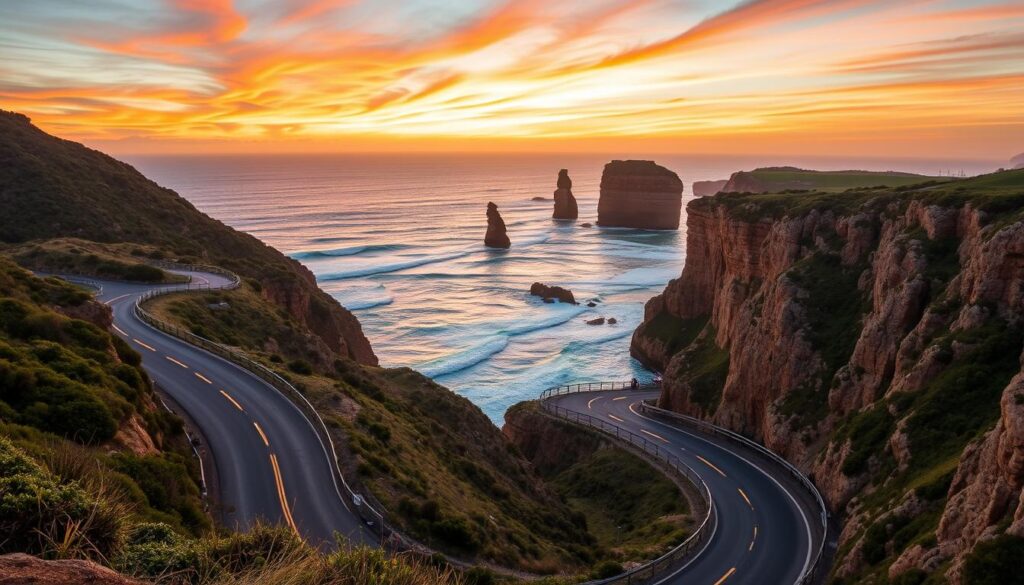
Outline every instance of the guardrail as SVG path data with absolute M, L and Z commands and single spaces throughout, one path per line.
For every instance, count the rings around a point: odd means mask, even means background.
M 543 391 L 540 396 L 540 400 L 545 400 L 550 397 L 579 392 L 602 391 L 627 390 L 632 389 L 649 389 L 657 386 L 650 384 L 642 384 L 634 385 L 633 381 L 625 382 L 597 382 L 581 383 L 552 387 Z
M 757 452 L 782 468 L 807 490 L 818 506 L 822 533 L 821 539 L 812 563 L 794 584 L 796 585 L 807 585 L 815 581 L 820 575 L 825 544 L 827 539 L 829 518 L 828 509 L 822 496 L 812 481 L 784 458 L 759 443 L 737 433 L 694 417 L 663 409 L 643 401 L 640 404 L 640 410 L 646 413 L 672 420 L 706 434 L 722 437 Z
M 717 528 L 717 512 L 708 487 L 698 474 L 669 450 L 642 436 L 605 420 L 549 403 L 546 398 L 569 393 L 606 390 L 639 389 L 645 386 L 634 386 L 632 382 L 620 383 L 609 383 L 581 384 L 559 387 L 565 391 L 544 391 L 539 402 L 545 411 L 557 417 L 579 425 L 595 429 L 626 444 L 639 452 L 667 473 L 677 475 L 694 486 L 702 499 L 706 509 L 703 520 L 696 530 L 684 541 L 656 559 L 619 575 L 606 579 L 590 581 L 586 585 L 643 585 L 653 583 L 670 573 L 678 570 L 695 557 L 695 552 L 703 549 L 713 536 Z
M 694 417 L 659 408 L 642 400 L 639 408 L 645 413 L 669 419 L 703 433 L 721 437 L 739 444 L 760 454 L 780 466 L 800 484 L 818 505 L 821 534 L 820 542 L 814 555 L 814 559 L 803 574 L 795 581 L 794 585 L 809 585 L 818 579 L 823 568 L 824 549 L 829 531 L 829 515 L 827 506 L 818 489 L 810 479 L 782 457 L 766 447 L 740 434 Z M 545 400 L 551 397 L 580 392 L 620 390 L 649 390 L 659 387 L 654 384 L 642 384 L 636 386 L 631 382 L 594 382 L 559 386 L 547 389 L 541 395 L 541 403 L 547 408 Z
M 229 361 L 252 373 L 286 396 L 302 413 L 316 433 L 326 455 L 328 450 L 336 487 L 340 499 L 346 499 L 341 492 L 343 488 L 351 505 L 366 524 L 378 530 L 382 547 L 390 539 L 401 543 L 408 548 L 402 536 L 388 527 L 382 514 L 372 507 L 363 496 L 351 489 L 341 471 L 338 456 L 325 423 L 308 399 L 289 382 L 268 368 L 250 359 L 237 351 L 160 320 L 141 307 L 142 303 L 155 297 L 173 293 L 218 290 L 229 290 L 237 288 L 240 283 L 239 277 L 230 272 L 219 269 L 215 272 L 205 266 L 164 264 L 172 269 L 213 272 L 227 277 L 232 281 L 227 285 L 220 287 L 212 287 L 207 283 L 164 287 L 146 292 L 137 299 L 134 306 L 135 313 L 142 321 L 159 330 Z

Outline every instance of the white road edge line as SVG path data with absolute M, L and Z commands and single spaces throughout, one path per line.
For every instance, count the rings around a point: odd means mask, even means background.
M 347 498 L 341 494 L 335 467 L 332 463 L 332 458 L 325 444 L 311 421 L 300 408 L 279 390 L 253 373 L 238 365 L 197 346 L 192 345 L 160 330 L 143 320 L 138 318 L 133 309 L 130 313 L 132 318 L 157 334 L 162 335 L 172 342 L 179 343 L 190 350 L 198 351 L 218 359 L 225 364 L 246 375 L 252 380 L 274 391 L 286 401 L 306 421 L 309 428 L 317 438 L 325 458 L 331 470 L 331 479 L 337 495 L 343 506 L 348 512 L 354 516 L 363 524 L 364 522 L 361 516 L 350 508 Z
M 800 575 L 805 574 L 810 566 L 812 553 L 812 543 L 813 539 L 810 524 L 804 511 L 790 491 L 771 475 L 759 466 L 742 456 L 693 433 L 643 415 L 634 410 L 635 403 L 630 405 L 629 410 L 639 417 L 654 423 L 690 436 L 698 440 L 730 454 L 742 460 L 752 467 L 756 469 L 779 487 L 781 491 L 785 493 L 799 513 L 805 525 L 808 544 L 805 562 Z

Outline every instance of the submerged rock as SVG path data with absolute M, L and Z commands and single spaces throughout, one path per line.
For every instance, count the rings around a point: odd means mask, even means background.
M 578 218 L 578 208 L 577 203 L 571 191 L 572 182 L 568 175 L 567 169 L 560 169 L 557 181 L 557 188 L 554 193 L 554 204 L 553 219 L 560 220 L 574 220 Z
M 585 222 L 581 224 L 580 223 L 580 227 L 587 228 L 593 227 L 593 224 L 589 222 Z
M 591 325 L 603 325 L 606 321 L 604 317 L 601 317 L 589 320 L 588 321 L 587 319 L 586 324 Z
M 605 226 L 647 229 L 679 229 L 683 185 L 677 174 L 651 161 L 635 160 L 615 160 L 605 165 L 601 180 L 598 210 L 598 225 Z
M 533 201 L 548 201 L 548 197 L 536 196 L 530 199 Z
M 493 202 L 489 202 L 487 206 L 487 217 L 488 225 L 485 237 L 485 246 L 493 248 L 502 248 L 506 249 L 510 247 L 510 240 L 506 232 L 506 227 L 497 207 Z
M 554 286 L 549 286 L 539 282 L 535 282 L 531 287 L 530 294 L 535 296 L 542 297 L 546 303 L 551 299 L 556 299 L 561 302 L 571 304 L 577 304 L 571 291 L 562 287 Z
M 607 321 L 608 324 L 611 325 L 618 323 L 616 318 L 608 318 Z

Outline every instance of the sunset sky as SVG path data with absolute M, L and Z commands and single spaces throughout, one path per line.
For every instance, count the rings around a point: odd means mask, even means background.
M 997 2 L 918 0 L 633 1 L 339 0 L 275 1 L 263 0 L 0 0 L 0 108 L 24 112 L 47 131 L 117 153 L 174 152 L 474 150 L 513 151 L 611 151 L 624 145 L 653 152 L 822 153 L 891 156 L 953 156 L 1004 159 L 1024 150 L 1024 0 Z

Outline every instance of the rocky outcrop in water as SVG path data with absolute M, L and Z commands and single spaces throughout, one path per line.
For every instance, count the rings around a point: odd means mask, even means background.
M 729 181 L 728 179 L 724 180 L 704 181 L 697 181 L 692 184 L 693 195 L 699 197 L 709 196 L 714 195 L 723 190 Z
M 506 227 L 497 207 L 493 202 L 489 202 L 487 206 L 487 222 L 488 224 L 484 242 L 487 247 L 493 248 L 506 249 L 510 247 L 510 240 L 506 232 Z
M 554 193 L 554 204 L 553 219 L 560 220 L 574 220 L 578 218 L 578 208 L 577 203 L 571 191 L 572 183 L 568 173 L 567 169 L 560 169 L 557 181 L 557 188 Z
M 598 210 L 598 225 L 609 227 L 627 227 L 645 229 L 679 229 L 683 183 L 675 173 L 651 161 L 633 160 L 615 160 L 605 165 L 601 180 Z
M 947 187 L 964 189 L 958 199 L 946 198 L 937 190 L 842 193 L 806 209 L 795 195 L 790 208 L 755 196 L 697 199 L 687 206 L 687 261 L 682 275 L 646 305 L 644 324 L 633 334 L 633 355 L 665 371 L 661 406 L 705 418 L 763 441 L 809 473 L 843 523 L 835 576 L 854 584 L 886 566 L 891 579 L 909 571 L 943 571 L 953 585 L 964 582 L 964 560 L 978 543 L 1001 534 L 1024 535 L 1024 377 L 1019 324 L 1024 317 L 1024 222 L 995 206 L 986 211 L 971 202 L 970 180 Z
M 530 292 L 531 295 L 540 297 L 546 299 L 556 299 L 562 303 L 577 304 L 572 291 L 558 286 L 549 286 L 539 282 L 535 282 L 531 287 Z

